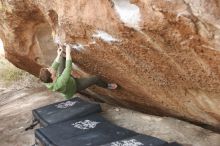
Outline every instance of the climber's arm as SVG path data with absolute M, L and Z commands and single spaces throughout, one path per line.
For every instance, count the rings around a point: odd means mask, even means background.
M 57 51 L 57 56 L 53 62 L 51 66 L 51 68 L 55 71 L 57 71 L 59 66 L 60 62 L 61 55 L 63 51 L 62 47 L 59 47 Z
M 70 46 L 66 45 L 66 66 L 63 72 L 59 78 L 59 81 L 63 82 L 62 83 L 62 84 L 66 84 L 71 76 L 72 66 L 71 50 Z

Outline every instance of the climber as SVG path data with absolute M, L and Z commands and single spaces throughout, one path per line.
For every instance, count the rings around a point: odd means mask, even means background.
M 63 56 L 62 58 L 63 51 L 63 47 L 59 46 L 57 52 L 57 56 L 52 64 L 52 66 L 48 68 L 41 68 L 39 76 L 40 80 L 46 84 L 46 86 L 49 90 L 61 92 L 65 97 L 67 99 L 71 98 L 75 93 L 85 89 L 95 84 L 101 87 L 111 89 L 115 89 L 117 88 L 117 84 L 113 83 L 107 83 L 103 81 L 97 76 L 93 76 L 86 78 L 75 78 L 71 76 L 72 66 L 71 49 L 69 45 L 65 45 L 66 47 L 66 60 Z

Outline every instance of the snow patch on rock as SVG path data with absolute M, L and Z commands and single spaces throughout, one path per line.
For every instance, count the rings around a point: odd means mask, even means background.
M 93 36 L 95 38 L 99 38 L 104 41 L 109 43 L 114 42 L 118 42 L 119 40 L 115 38 L 106 32 L 102 31 L 96 31 L 95 35 L 94 33 Z
M 132 4 L 131 5 L 130 0 L 112 0 L 114 4 L 114 7 L 116 11 L 119 15 L 121 20 L 122 21 L 124 22 L 126 26 L 131 27 L 137 29 L 139 29 L 139 23 L 141 19 L 141 15 L 140 12 L 139 7 L 134 4 Z
M 70 47 L 79 51 L 82 51 L 84 49 L 84 45 L 77 43 L 79 44 L 71 44 Z
M 57 35 L 55 35 L 54 38 L 54 43 L 57 44 L 62 45 L 62 43 L 60 37 Z

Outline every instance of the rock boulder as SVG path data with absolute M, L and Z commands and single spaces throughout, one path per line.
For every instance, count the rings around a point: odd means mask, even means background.
M 68 43 L 73 47 L 72 56 L 73 60 L 78 67 L 87 73 L 100 75 L 104 79 L 110 82 L 117 82 L 121 87 L 115 91 L 111 91 L 95 87 L 90 89 L 90 93 L 102 95 L 102 100 L 113 101 L 127 107 L 133 108 L 141 111 L 161 115 L 171 116 L 191 121 L 206 124 L 216 128 L 220 128 L 220 12 L 220 2 L 217 0 L 201 0 L 199 1 L 191 0 L 123 0 L 24 0 L 1 0 L 0 5 L 0 37 L 3 41 L 6 54 L 6 58 L 18 67 L 27 71 L 37 76 L 41 67 L 50 65 L 56 54 L 56 43 Z

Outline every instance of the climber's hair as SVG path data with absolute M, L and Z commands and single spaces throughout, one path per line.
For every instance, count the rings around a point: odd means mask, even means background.
M 47 68 L 41 68 L 40 70 L 39 77 L 41 81 L 45 83 L 49 83 L 53 82 L 52 78 L 51 77 L 52 75 Z

